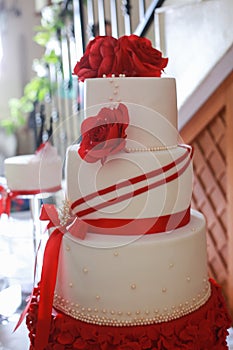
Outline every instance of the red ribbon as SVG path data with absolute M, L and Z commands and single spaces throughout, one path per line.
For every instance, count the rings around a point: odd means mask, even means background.
M 57 272 L 59 257 L 60 247 L 63 236 L 64 233 L 69 232 L 82 239 L 85 237 L 87 230 L 87 225 L 77 217 L 71 217 L 65 225 L 60 225 L 60 222 L 57 210 L 55 205 L 48 204 L 44 204 L 41 209 L 40 220 L 48 222 L 46 229 L 55 228 L 50 235 L 45 248 L 41 276 L 40 287 L 41 293 L 38 311 L 38 318 L 35 342 L 34 346 L 36 350 L 44 350 L 48 342 L 50 328 L 51 314 L 53 302 L 53 298 L 56 281 Z M 22 314 L 15 328 L 15 330 L 19 327 L 28 311 L 33 295 L 33 291 Z M 35 269 L 34 271 L 34 280 L 35 278 Z
M 85 223 L 88 224 L 88 232 L 109 235 L 127 235 L 125 236 L 135 235 L 154 234 L 164 232 L 171 231 L 183 226 L 189 223 L 190 219 L 190 207 L 185 210 L 175 213 L 158 217 L 150 218 L 128 219 L 104 219 L 106 218 L 98 219 L 85 219 Z
M 51 193 L 56 192 L 60 190 L 61 190 L 61 186 L 59 185 L 54 187 L 42 189 L 28 190 L 11 190 L 11 192 L 13 195 L 14 196 L 21 196 L 34 195 L 46 193 Z
M 13 192 L 8 189 L 1 186 L 0 187 L 0 216 L 5 213 L 6 214 L 9 216 L 10 214 L 11 204 L 11 200 L 16 196 Z
M 75 236 L 80 238 L 85 237 L 87 229 L 87 225 L 78 218 L 70 218 L 67 225 L 61 226 L 56 208 L 54 205 L 44 204 L 41 211 L 40 220 L 48 220 L 49 222 L 47 228 L 58 226 L 51 234 L 45 247 L 42 270 L 41 276 L 40 289 L 41 290 L 40 301 L 38 311 L 38 319 L 35 342 L 35 350 L 43 350 L 47 344 L 50 330 L 51 314 L 53 303 L 54 290 L 55 288 L 57 272 L 59 257 L 60 247 L 64 232 L 75 233 Z
M 37 195 L 43 193 L 52 193 L 61 190 L 61 186 L 60 185 L 55 187 L 45 189 L 31 190 L 20 190 L 14 191 L 16 190 L 11 190 L 2 186 L 0 186 L 0 215 L 6 213 L 9 217 L 11 208 L 11 203 L 12 199 L 17 197 L 20 196 L 28 196 Z

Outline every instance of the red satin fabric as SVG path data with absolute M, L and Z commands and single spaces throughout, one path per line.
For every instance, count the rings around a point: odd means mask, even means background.
M 53 296 L 56 280 L 60 247 L 61 242 L 63 234 L 59 229 L 55 229 L 52 233 L 49 239 L 49 244 L 46 245 L 44 254 L 45 258 L 44 257 L 41 278 L 41 293 L 39 307 L 38 312 L 38 316 L 37 335 L 35 341 L 35 349 L 39 350 L 43 350 L 47 344 L 50 330 L 51 317 L 51 313 L 53 302 Z
M 190 206 L 188 209 L 180 212 L 155 218 L 129 219 L 85 219 L 85 221 L 88 225 L 88 231 L 94 233 L 109 235 L 127 235 L 125 236 L 134 235 L 152 234 L 159 233 L 174 230 L 185 225 L 189 223 L 190 219 Z
M 1 186 L 0 187 L 0 196 L 1 194 L 0 203 L 0 215 L 4 213 L 8 215 L 9 217 L 11 208 L 11 203 L 12 199 L 17 197 L 20 196 L 28 196 L 37 195 L 43 193 L 53 193 L 58 191 L 62 189 L 60 185 L 55 187 L 45 189 L 29 190 L 23 190 L 17 191 L 8 189 Z

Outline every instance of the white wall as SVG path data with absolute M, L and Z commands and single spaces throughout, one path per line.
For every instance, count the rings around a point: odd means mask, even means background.
M 0 118 L 7 118 L 10 114 L 8 103 L 9 99 L 14 97 L 19 98 L 23 95 L 23 89 L 26 83 L 30 81 L 34 73 L 32 70 L 32 63 L 34 58 L 39 58 L 42 56 L 43 50 L 40 46 L 33 42 L 32 39 L 35 34 L 34 27 L 40 23 L 40 16 L 35 13 L 34 0 L 17 0 L 18 7 L 21 9 L 21 16 L 16 17 L 10 14 L 3 18 L 1 13 L 0 19 L 1 23 L 3 56 L 0 66 Z M 12 0 L 7 0 L 5 3 L 7 8 L 10 8 L 14 1 Z
M 213 76 L 213 69 L 218 65 L 219 73 L 211 80 L 211 84 L 205 84 L 202 94 L 196 101 L 196 105 L 201 102 L 201 97 L 205 95 L 207 97 L 213 90 L 214 84 L 219 84 L 226 74 L 233 69 L 232 44 L 233 45 L 233 0 L 202 0 L 197 1 L 183 0 L 166 0 L 165 5 L 169 4 L 172 6 L 165 6 L 161 9 L 157 11 L 157 25 L 156 46 L 160 48 L 169 59 L 169 63 L 166 69 L 167 75 L 176 77 L 177 83 L 177 88 L 178 106 L 181 111 L 185 109 L 185 115 L 181 113 L 179 123 L 181 127 L 191 116 L 192 111 L 188 111 L 187 102 L 193 94 L 203 83 L 210 75 Z M 224 59 L 224 55 L 228 55 L 228 59 Z M 219 65 L 221 59 L 223 64 Z M 229 57 L 230 52 L 232 60 Z

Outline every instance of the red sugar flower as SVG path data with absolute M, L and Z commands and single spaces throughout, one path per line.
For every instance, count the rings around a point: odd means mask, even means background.
M 80 61 L 77 62 L 74 68 L 74 75 L 78 76 L 80 81 L 83 81 L 88 78 L 100 78 L 104 75 L 108 77 L 112 75 L 118 76 L 124 74 L 128 77 L 160 77 L 162 72 L 167 65 L 168 59 L 162 57 L 162 53 L 158 50 L 152 47 L 151 41 L 146 38 L 133 35 L 126 36 L 126 35 L 118 39 L 108 36 L 99 36 L 90 41 L 85 52 Z
M 112 109 L 110 108 L 102 108 L 97 116 L 93 116 L 86 119 L 82 122 L 81 128 L 82 140 L 78 152 L 81 158 L 88 162 L 93 163 L 101 159 L 102 165 L 108 156 L 115 154 L 121 150 L 125 147 L 125 143 L 126 135 L 125 131 L 129 123 L 128 109 L 124 104 L 120 103 L 117 108 Z

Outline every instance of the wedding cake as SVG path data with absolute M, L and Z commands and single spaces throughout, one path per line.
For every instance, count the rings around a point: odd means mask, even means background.
M 53 192 L 61 188 L 62 174 L 62 161 L 55 147 L 48 142 L 44 142 L 36 151 L 35 154 L 20 155 L 5 159 L 4 163 L 5 175 L 7 182 L 7 186 L 12 192 L 16 192 L 18 194 L 36 194 L 42 192 Z
M 53 228 L 45 249 L 44 260 L 40 284 L 35 288 L 28 305 L 27 324 L 30 332 L 31 348 L 36 350 L 53 349 L 135 349 L 188 350 L 227 349 L 226 336 L 230 321 L 220 289 L 208 276 L 206 244 L 206 223 L 202 214 L 190 209 L 192 190 L 192 148 L 182 143 L 177 131 L 176 83 L 174 79 L 160 76 L 168 62 L 157 49 L 153 49 L 149 40 L 132 35 L 117 39 L 110 37 L 98 37 L 90 42 L 84 55 L 74 68 L 74 72 L 84 84 L 85 118 L 81 126 L 81 142 L 68 147 L 66 159 L 66 200 L 62 209 L 58 209 L 51 205 L 44 205 L 41 214 L 41 220 L 48 220 L 48 228 Z

